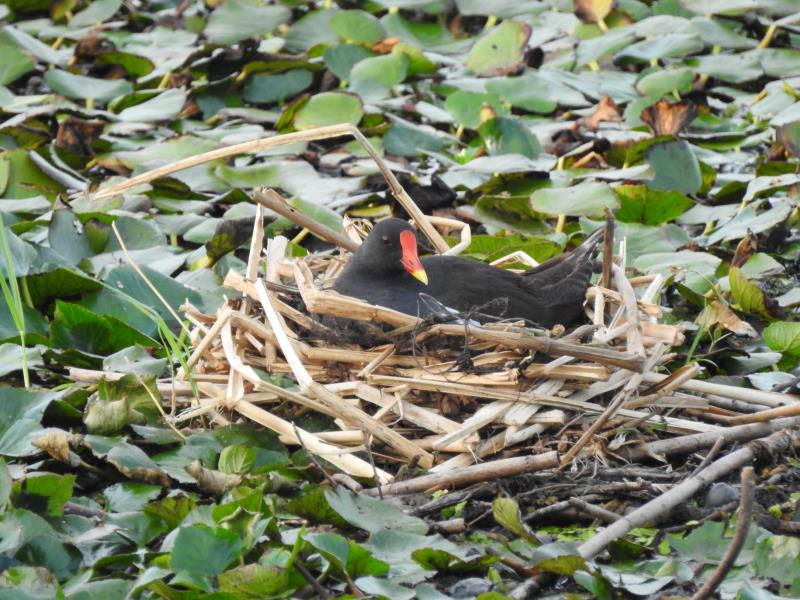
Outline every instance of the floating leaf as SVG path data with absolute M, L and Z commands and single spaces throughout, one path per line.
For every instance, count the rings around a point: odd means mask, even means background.
M 222 573 L 240 554 L 245 543 L 236 533 L 220 527 L 212 528 L 202 524 L 198 524 L 191 526 L 183 527 L 178 530 L 170 560 L 170 567 L 177 572 L 185 572 L 200 577 L 213 577 Z
M 363 108 L 360 100 L 356 95 L 338 92 L 326 92 L 315 95 L 296 112 L 294 119 L 294 124 L 297 129 L 301 130 L 343 123 L 358 124 L 363 116 Z
M 13 82 L 23 75 L 33 70 L 35 63 L 28 55 L 14 46 L 6 46 L 0 45 L 0 53 L 1 51 L 4 59 L 0 63 L 0 85 L 6 85 Z
M 536 211 L 552 215 L 564 214 L 571 216 L 601 216 L 606 208 L 616 209 L 620 202 L 610 187 L 604 183 L 582 183 L 576 186 L 560 188 L 546 188 L 535 191 L 531 197 L 531 205 Z
M 540 154 L 541 150 L 538 140 L 524 125 L 515 119 L 500 117 L 488 119 L 481 124 L 478 130 L 490 155 L 517 154 L 530 158 L 535 158 Z
M 288 8 L 278 5 L 266 5 L 250 0 L 227 0 L 213 11 L 204 32 L 210 42 L 222 45 L 230 45 L 251 37 L 265 36 L 273 31 L 279 25 L 288 20 L 291 14 Z
M 800 157 L 800 121 L 793 121 L 780 126 L 776 131 L 776 138 L 779 143 L 783 145 L 787 152 L 796 157 Z
M 375 56 L 375 54 L 362 46 L 346 44 L 340 44 L 326 49 L 323 58 L 326 66 L 332 72 L 341 80 L 347 80 L 354 65 L 367 58 Z
M 446 109 L 458 123 L 468 128 L 475 129 L 481 124 L 481 110 L 484 105 L 488 105 L 492 107 L 497 114 L 506 114 L 507 112 L 499 98 L 495 95 L 458 90 L 449 95 L 446 100 L 444 105 Z
M 311 72 L 305 69 L 293 69 L 284 73 L 275 75 L 269 75 L 255 74 L 248 82 L 244 91 L 244 98 L 250 102 L 267 104 L 282 101 L 300 93 L 311 85 L 313 78 Z
M 46 83 L 55 91 L 69 98 L 92 99 L 102 102 L 107 102 L 112 99 L 131 92 L 133 88 L 130 82 L 123 79 L 115 80 L 101 79 L 74 74 L 58 69 L 51 69 L 46 72 L 44 78 Z
M 337 33 L 347 42 L 369 45 L 377 42 L 383 39 L 386 34 L 384 29 L 380 22 L 372 15 L 362 10 L 357 10 L 344 10 L 336 12 L 330 19 L 330 27 Z
M 674 220 L 695 204 L 691 199 L 679 192 L 664 191 L 651 189 L 644 185 L 623 184 L 615 187 L 614 191 L 620 199 L 620 207 L 616 214 L 617 219 L 624 222 L 637 222 L 649 225 L 659 225 Z
M 749 312 L 755 312 L 767 315 L 764 294 L 761 289 L 746 278 L 737 267 L 731 267 L 729 274 L 729 279 L 733 298 L 739 308 L 744 311 Z
M 177 89 L 169 89 L 146 101 L 124 109 L 118 116 L 120 120 L 128 122 L 142 122 L 171 120 L 179 114 L 186 101 L 186 94 L 183 90 Z
M 355 64 L 350 71 L 350 89 L 364 98 L 381 98 L 388 94 L 390 89 L 405 80 L 407 73 L 409 58 L 402 54 L 389 54 L 389 55 L 366 58 Z
M 122 0 L 95 0 L 88 5 L 86 9 L 76 14 L 69 22 L 70 27 L 75 28 L 91 27 L 110 19 L 118 11 L 122 4 Z
M 702 179 L 698 160 L 685 141 L 680 140 L 672 142 L 659 143 L 650 147 L 647 152 L 648 160 L 655 172 L 654 178 L 646 183 L 650 187 L 654 189 L 679 192 L 686 194 L 696 193 L 702 185 Z
M 520 21 L 506 20 L 481 38 L 475 43 L 465 61 L 466 66 L 479 76 L 487 76 L 510 73 L 517 69 L 522 61 L 524 48 L 531 34 L 530 26 Z

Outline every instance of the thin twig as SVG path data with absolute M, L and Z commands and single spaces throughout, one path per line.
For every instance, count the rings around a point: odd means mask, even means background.
M 701 471 L 708 466 L 725 444 L 724 438 L 719 437 L 706 455 L 701 462 L 691 474 L 690 476 L 695 476 Z

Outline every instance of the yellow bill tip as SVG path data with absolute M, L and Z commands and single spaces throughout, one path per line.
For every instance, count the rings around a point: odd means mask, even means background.
M 421 282 L 426 285 L 428 284 L 428 278 L 426 272 L 422 269 L 418 269 L 409 272 L 415 278 Z

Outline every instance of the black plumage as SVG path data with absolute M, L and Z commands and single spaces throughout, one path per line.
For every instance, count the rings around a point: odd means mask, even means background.
M 411 257 L 401 243 L 401 233 L 415 230 L 406 222 L 399 219 L 387 219 L 377 224 L 334 283 L 333 288 L 338 292 L 412 315 L 428 316 L 434 309 L 420 298 L 420 294 L 427 294 L 446 306 L 466 313 L 474 310 L 493 317 L 524 319 L 542 327 L 551 327 L 558 323 L 568 325 L 579 316 L 593 270 L 593 256 L 603 230 L 594 233 L 574 251 L 562 254 L 520 274 L 464 257 L 434 255 L 418 260 L 415 246 Z M 428 286 L 410 274 L 415 260 L 421 265 L 427 275 Z

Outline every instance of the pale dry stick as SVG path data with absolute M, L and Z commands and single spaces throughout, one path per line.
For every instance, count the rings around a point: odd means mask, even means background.
M 423 476 L 386 485 L 382 489 L 383 495 L 399 495 L 419 493 L 441 489 L 454 489 L 475 483 L 553 468 L 558 464 L 557 452 L 552 451 L 537 455 L 503 459 L 456 469 L 452 469 L 446 472 Z M 378 492 L 374 489 L 365 490 L 366 495 L 377 496 Z
M 626 330 L 627 338 L 626 350 L 640 356 L 645 357 L 645 352 L 642 331 L 640 325 L 639 313 L 637 301 L 634 290 L 628 281 L 622 268 L 612 263 L 612 270 L 616 286 L 622 297 L 625 308 L 626 320 L 631 326 Z
M 176 321 L 188 337 L 190 333 L 184 324 L 182 319 L 178 315 L 155 286 L 143 272 L 130 255 L 126 245 L 116 225 L 116 222 L 112 222 L 111 226 L 123 253 L 128 263 L 140 277 L 168 311 Z
M 523 402 L 543 405 L 568 410 L 579 411 L 594 414 L 603 412 L 603 408 L 594 403 L 530 392 L 521 394 L 487 387 L 465 385 L 449 382 L 433 382 L 422 379 L 412 379 L 385 375 L 373 374 L 368 378 L 368 382 L 376 385 L 393 386 L 406 385 L 413 389 L 455 394 L 510 402 Z M 721 427 L 691 420 L 653 414 L 646 412 L 620 409 L 617 415 L 630 418 L 644 418 L 644 421 L 655 419 L 666 426 L 667 430 L 678 433 L 715 432 L 723 430 Z
M 186 362 L 189 372 L 194 367 L 204 353 L 206 352 L 213 342 L 219 335 L 221 331 L 228 323 L 234 311 L 229 306 L 225 306 L 217 312 L 217 319 L 200 341 L 196 343 L 195 348 Z M 176 376 L 180 379 L 184 379 L 188 374 L 181 368 Z
M 613 523 L 620 519 L 620 515 L 606 509 L 597 506 L 576 497 L 568 498 L 568 505 L 599 520 L 608 523 Z
M 721 421 L 729 425 L 739 425 L 751 423 L 766 422 L 779 418 L 800 416 L 800 403 L 797 403 L 769 409 L 750 414 L 731 417 L 720 415 L 718 417 Z
M 429 471 L 433 473 L 446 471 L 455 468 L 466 467 L 473 464 L 479 459 L 496 454 L 504 449 L 521 443 L 541 434 L 548 429 L 549 425 L 536 423 L 523 428 L 509 427 L 503 431 L 483 441 L 469 452 L 465 451 L 437 465 Z M 444 447 L 443 452 L 449 450 Z
M 449 246 L 403 188 L 384 160 L 355 126 L 345 123 L 259 139 L 229 146 L 186 158 L 144 173 L 120 183 L 106 187 L 94 193 L 93 197 L 98 199 L 114 196 L 136 186 L 171 174 L 181 170 L 208 162 L 241 154 L 262 151 L 297 142 L 317 141 L 351 135 L 362 144 L 365 150 L 376 163 L 395 197 L 440 253 L 447 251 Z
M 708 466 L 724 446 L 725 442 L 724 438 L 719 437 L 711 448 L 701 462 L 693 471 L 689 476 L 694 476 Z
M 457 431 L 461 428 L 461 424 L 447 418 L 432 410 L 409 403 L 400 414 L 400 408 L 395 408 L 395 411 L 409 422 L 434 433 L 448 434 Z M 356 388 L 355 394 L 358 398 L 381 407 L 387 407 L 392 406 L 393 402 L 384 391 L 364 383 L 359 383 Z
M 603 294 L 607 301 L 620 305 L 623 301 L 622 297 L 617 291 L 595 285 L 589 287 L 586 293 L 588 298 L 592 300 L 598 294 Z M 660 306 L 648 302 L 644 302 L 638 298 L 637 303 L 638 309 L 648 316 L 660 317 L 663 312 Z
M 699 380 L 690 380 L 681 385 L 682 389 L 700 393 L 710 394 L 774 408 L 781 406 L 800 402 L 800 398 L 793 395 L 732 386 Z M 644 381 L 648 383 L 657 383 L 669 376 L 663 374 L 650 372 L 644 374 Z
M 381 441 L 412 462 L 417 462 L 425 469 L 433 465 L 433 456 L 385 425 L 359 409 L 343 401 L 340 397 L 312 379 L 296 352 L 284 329 L 282 320 L 272 304 L 272 300 L 262 280 L 258 280 L 255 285 L 263 309 L 276 336 L 280 348 L 302 390 L 310 392 L 321 402 L 339 414 L 339 416 L 365 429 Z M 268 248 L 275 243 L 273 238 L 268 244 Z
M 631 446 L 621 448 L 615 452 L 623 459 L 632 463 L 637 463 L 649 458 L 653 458 L 664 461 L 665 457 L 688 454 L 712 447 L 720 438 L 726 444 L 737 442 L 745 442 L 758 438 L 765 437 L 779 430 L 800 427 L 800 417 L 793 417 L 768 422 L 723 428 L 709 432 L 703 432 Z
M 396 349 L 395 345 L 389 345 L 386 349 L 370 361 L 362 370 L 358 372 L 356 376 L 358 379 L 362 379 L 366 377 L 391 356 L 395 353 Z
M 670 393 L 681 386 L 687 381 L 694 378 L 701 370 L 699 364 L 695 362 L 681 367 L 673 372 L 669 377 L 653 387 L 653 391 L 628 402 L 624 403 L 626 408 L 634 409 L 654 403 L 664 396 Z
M 751 463 L 756 456 L 765 454 L 780 455 L 791 450 L 798 437 L 800 432 L 787 430 L 774 433 L 768 437 L 751 442 L 745 447 L 735 451 L 716 461 L 695 476 L 691 477 L 676 485 L 660 496 L 629 513 L 579 546 L 578 553 L 585 559 L 592 558 L 604 550 L 609 544 L 627 534 L 632 528 L 645 526 L 655 521 L 659 517 L 666 514 L 679 504 L 685 502 L 706 486 L 731 472 Z
M 442 253 L 444 255 L 457 255 L 466 249 L 471 245 L 471 229 L 468 224 L 458 220 L 444 217 L 432 216 L 428 216 L 429 221 L 434 224 L 445 227 L 455 228 L 460 230 L 460 238 L 459 242 Z
M 561 458 L 561 468 L 566 467 L 579 453 L 605 424 L 611 418 L 616 415 L 631 394 L 637 390 L 642 380 L 642 374 L 634 373 L 627 383 L 608 406 L 602 414 L 598 416 L 592 424 L 584 433 L 569 451 Z M 654 350 L 645 368 L 647 370 L 657 363 L 666 348 L 662 345 L 658 345 Z
M 256 190 L 252 193 L 252 200 L 260 206 L 268 208 L 328 242 L 335 244 L 351 252 L 357 251 L 360 245 L 349 238 L 317 221 L 290 205 L 282 196 L 272 189 Z
M 740 501 L 736 528 L 730 543 L 717 567 L 699 590 L 692 596 L 690 600 L 705 600 L 711 596 L 719 585 L 723 582 L 743 547 L 751 524 L 753 507 L 755 495 L 754 469 L 749 465 L 742 469 L 740 478 L 741 484 Z

